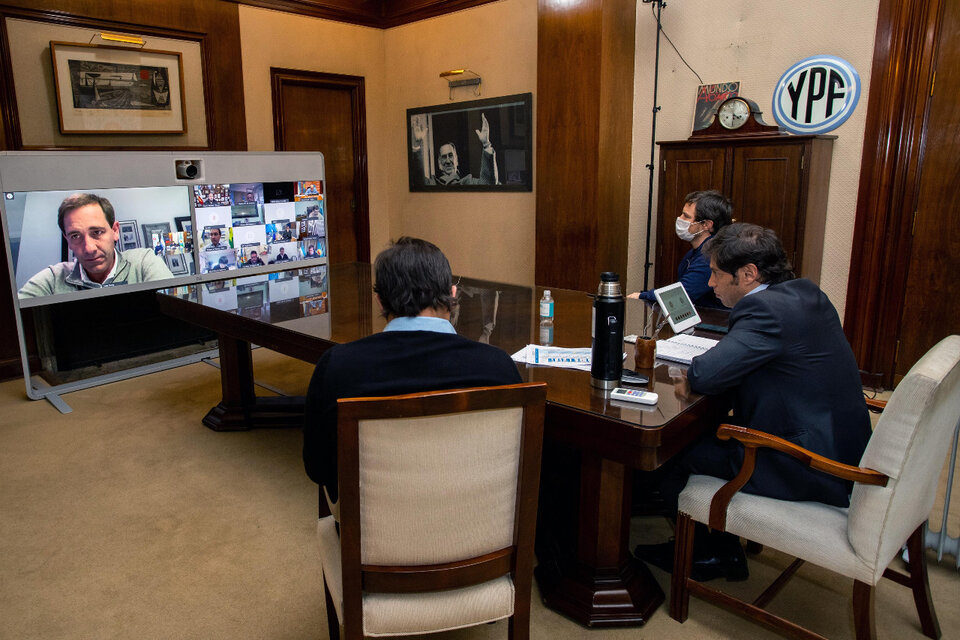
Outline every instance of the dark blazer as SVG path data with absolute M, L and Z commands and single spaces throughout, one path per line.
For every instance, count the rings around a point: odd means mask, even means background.
M 694 359 L 687 373 L 691 388 L 700 394 L 731 394 L 734 424 L 765 431 L 840 462 L 857 466 L 872 432 L 856 361 L 843 332 L 837 312 L 824 293 L 810 280 L 798 279 L 774 285 L 738 301 L 729 315 L 729 332 L 713 349 Z M 755 472 L 745 491 L 789 500 L 813 500 L 846 507 L 851 484 L 809 469 L 784 454 L 768 451 L 760 454 Z M 736 461 L 737 468 L 742 458 L 742 448 L 735 447 Z
M 522 383 L 517 366 L 503 350 L 456 335 L 425 331 L 391 331 L 372 335 L 353 342 L 335 346 L 325 352 L 318 363 L 308 388 L 303 456 L 306 471 L 309 477 L 326 488 L 332 501 L 338 500 L 336 402 L 338 398 L 381 396 L 447 389 Z

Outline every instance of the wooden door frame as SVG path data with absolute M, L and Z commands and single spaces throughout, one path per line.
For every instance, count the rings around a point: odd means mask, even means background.
M 868 372 L 876 373 L 884 386 L 890 387 L 894 384 L 895 361 L 909 267 L 913 227 L 926 139 L 926 122 L 930 101 L 930 92 L 945 4 L 944 0 L 880 0 L 856 212 L 854 235 L 845 311 L 844 328 L 860 367 Z
M 357 254 L 359 262 L 370 262 L 370 243 L 366 127 L 365 114 L 365 82 L 363 77 L 339 74 L 270 67 L 272 93 L 274 126 L 274 143 L 276 151 L 284 151 L 283 96 L 283 86 L 291 85 L 350 91 L 352 107 L 355 190 L 357 194 L 356 213 L 356 235 L 358 239 Z

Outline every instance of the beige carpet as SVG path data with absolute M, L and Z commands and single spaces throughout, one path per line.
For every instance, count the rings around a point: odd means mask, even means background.
M 205 364 L 194 365 L 63 396 L 74 412 L 63 416 L 47 403 L 26 400 L 22 380 L 0 385 L 0 638 L 150 638 L 313 639 L 326 637 L 325 611 L 315 545 L 316 487 L 304 475 L 300 458 L 301 435 L 295 430 L 215 433 L 200 425 L 200 418 L 219 398 L 219 370 Z M 687 624 L 671 621 L 663 607 L 644 628 L 588 630 L 544 608 L 535 597 L 531 636 L 536 639 L 773 638 L 777 636 L 694 599 Z M 832 638 L 853 638 L 848 582 L 815 567 L 806 567 L 771 607 Z M 881 639 L 921 639 L 910 592 L 887 581 L 878 589 L 877 614 Z M 945 638 L 960 638 L 960 576 L 950 563 L 931 567 L 932 590 Z M 310 374 L 310 366 L 261 350 L 255 353 L 258 380 L 291 393 L 303 394 Z M 506 638 L 504 622 L 472 630 L 432 636 L 436 640 Z M 770 577 L 789 560 L 771 551 L 750 562 L 753 578 Z M 634 521 L 634 542 L 659 540 L 668 533 L 662 519 Z M 757 592 L 757 580 L 730 586 L 735 593 Z M 669 576 L 654 571 L 666 591 Z

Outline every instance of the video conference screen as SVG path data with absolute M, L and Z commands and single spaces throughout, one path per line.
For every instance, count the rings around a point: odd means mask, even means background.
M 127 285 L 156 282 L 156 288 L 225 276 L 219 272 L 260 267 L 265 273 L 304 260 L 317 265 L 327 255 L 322 179 L 278 182 L 216 183 L 150 187 L 131 187 L 82 190 L 13 191 L 4 193 L 4 209 L 18 298 L 22 308 L 57 300 L 50 296 L 119 293 Z

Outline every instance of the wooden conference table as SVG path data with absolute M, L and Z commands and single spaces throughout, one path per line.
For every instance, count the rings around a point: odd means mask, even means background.
M 658 361 L 646 388 L 659 394 L 658 405 L 650 407 L 613 401 L 604 392 L 591 388 L 588 371 L 518 365 L 524 380 L 548 382 L 545 428 L 544 478 L 539 523 L 537 580 L 546 605 L 587 626 L 643 625 L 664 600 L 664 594 L 643 563 L 634 559 L 628 547 L 634 470 L 654 471 L 721 418 L 721 403 L 695 395 L 684 400 L 676 394 L 669 364 Z M 370 265 L 351 263 L 249 278 L 158 291 L 159 306 L 166 314 L 218 332 L 223 400 L 202 419 L 213 430 L 232 430 L 262 427 L 301 427 L 304 399 L 255 396 L 251 343 L 312 363 L 329 347 L 380 331 L 385 324 L 373 299 Z M 537 304 L 543 290 L 461 278 L 454 324 L 461 335 L 490 342 L 511 354 L 540 338 Z M 592 298 L 584 292 L 552 289 L 555 305 L 554 345 L 565 347 L 589 347 Z M 650 308 L 641 301 L 627 300 L 626 333 L 641 333 Z M 632 363 L 633 345 L 626 344 L 627 364 Z M 725 318 L 705 317 L 705 321 L 725 325 Z

